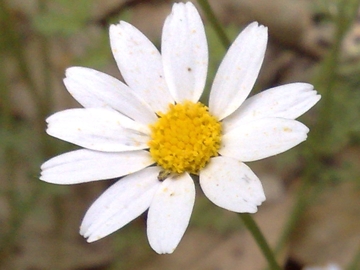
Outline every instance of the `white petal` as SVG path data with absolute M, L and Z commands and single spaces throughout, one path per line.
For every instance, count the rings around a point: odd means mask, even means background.
M 162 182 L 160 187 L 156 193 L 150 206 L 148 214 L 147 227 L 148 240 L 152 248 L 159 254 L 168 253 L 172 253 L 175 249 L 180 241 L 189 223 L 195 199 L 195 187 L 192 179 L 187 173 L 181 174 L 183 175 L 168 178 Z
M 71 109 L 59 112 L 54 114 L 47 119 L 48 125 L 47 133 L 52 136 L 92 150 L 113 152 L 122 151 L 136 150 L 148 148 L 147 143 L 149 139 L 149 131 L 147 127 L 135 122 L 115 111 L 106 109 L 96 108 L 90 108 L 88 109 Z
M 246 212 L 251 213 L 257 212 L 257 208 L 265 199 L 264 192 L 260 181 L 258 178 L 247 165 L 235 159 L 224 157 L 216 157 L 211 159 L 209 163 L 200 173 L 200 184 L 204 193 L 214 204 L 231 211 L 242 213 Z
M 255 95 L 247 100 L 232 114 L 223 120 L 224 129 L 229 130 L 242 124 L 247 122 L 251 122 L 257 119 L 268 117 L 273 117 L 289 119 L 295 119 L 307 111 L 320 100 L 320 95 L 318 95 L 311 84 L 303 83 L 292 83 L 272 88 Z
M 167 111 L 169 103 L 173 103 L 173 100 L 167 87 L 164 76 L 161 57 L 159 52 L 157 49 L 141 32 L 131 25 L 122 21 L 119 25 L 110 25 L 110 41 L 113 54 L 119 68 L 124 79 L 131 89 L 133 89 L 140 97 L 146 101 L 155 112 L 161 111 L 163 112 Z
M 112 108 L 140 123 L 147 124 L 154 122 L 157 118 L 152 109 L 142 100 L 127 86 L 117 79 L 104 73 L 92 69 L 80 67 L 71 67 L 66 70 L 66 78 L 63 80 L 68 90 L 77 101 L 86 108 Z
M 245 162 L 258 160 L 281 153 L 297 145 L 303 141 L 306 140 L 309 129 L 304 125 L 296 120 L 292 120 L 279 118 L 262 118 L 231 130 L 231 131 L 223 135 L 222 140 L 222 146 L 219 152 L 221 155 L 234 158 Z
M 154 163 L 148 151 L 139 150 L 116 153 L 106 152 L 101 152 L 84 149 L 81 149 L 60 155 L 53 158 L 44 163 L 41 167 L 42 170 L 40 179 L 49 183 L 62 184 L 74 184 L 119 177 L 138 171 Z
M 173 5 L 172 13 L 167 18 L 164 25 L 162 37 L 162 53 L 165 77 L 170 91 L 176 102 L 180 103 L 186 100 L 197 102 L 202 94 L 205 85 L 208 62 L 208 50 L 204 27 L 199 14 L 194 6 L 191 2 L 179 3 Z
M 256 80 L 264 58 L 267 41 L 267 28 L 254 22 L 245 28 L 236 39 L 229 49 L 222 62 L 215 77 L 210 94 L 209 105 L 210 112 L 220 120 L 231 114 L 239 107 L 249 94 Z
M 156 167 L 150 167 L 143 170 L 122 178 L 104 192 L 91 206 L 87 212 L 82 222 L 80 229 L 80 234 L 89 239 L 88 242 L 92 242 L 100 239 L 110 234 L 119 229 L 143 213 L 149 206 L 157 189 L 159 188 L 160 182 L 157 178 L 157 176 L 160 170 Z

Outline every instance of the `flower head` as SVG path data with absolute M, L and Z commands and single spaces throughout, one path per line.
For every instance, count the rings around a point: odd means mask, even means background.
M 110 39 L 112 52 L 126 84 L 108 75 L 88 68 L 73 67 L 66 70 L 65 87 L 84 108 L 64 110 L 47 118 L 49 135 L 75 144 L 84 148 L 54 157 L 42 165 L 41 181 L 60 184 L 71 184 L 122 177 L 96 200 L 87 212 L 81 225 L 80 233 L 91 242 L 102 238 L 119 229 L 148 209 L 147 232 L 150 245 L 157 253 L 170 253 L 174 251 L 188 226 L 195 199 L 195 186 L 190 174 L 199 175 L 200 186 L 207 197 L 215 204 L 230 211 L 254 213 L 265 198 L 262 186 L 258 178 L 244 162 L 262 159 L 288 150 L 306 139 L 309 128 L 294 119 L 308 110 L 321 98 L 309 83 L 294 83 L 270 89 L 246 99 L 255 83 L 264 57 L 267 41 L 267 28 L 253 22 L 241 32 L 228 51 L 218 70 L 211 89 L 208 107 L 198 101 L 204 89 L 208 64 L 208 51 L 204 28 L 200 16 L 191 2 L 174 4 L 172 12 L 166 20 L 163 28 L 161 54 L 151 42 L 136 28 L 125 22 L 110 26 Z

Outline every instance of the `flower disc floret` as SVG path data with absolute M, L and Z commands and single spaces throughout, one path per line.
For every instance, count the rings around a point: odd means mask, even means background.
M 169 104 L 169 110 L 165 113 L 158 113 L 159 117 L 156 123 L 150 125 L 151 133 L 151 139 L 148 144 L 150 148 L 150 153 L 155 162 L 166 171 L 173 173 L 180 174 L 186 172 L 194 174 L 198 174 L 201 169 L 205 167 L 211 157 L 217 156 L 221 140 L 221 123 L 213 116 L 209 112 L 207 107 L 200 103 L 195 103 L 187 101 L 177 104 Z

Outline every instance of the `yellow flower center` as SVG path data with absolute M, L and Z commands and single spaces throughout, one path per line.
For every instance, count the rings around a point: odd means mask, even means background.
M 165 113 L 158 113 L 159 117 L 156 123 L 150 125 L 151 133 L 151 139 L 148 143 L 150 150 L 150 154 L 157 164 L 163 168 L 164 172 L 179 174 L 186 172 L 194 174 L 198 174 L 201 169 L 205 167 L 211 157 L 218 155 L 218 150 L 220 146 L 221 138 L 221 123 L 213 116 L 209 112 L 207 107 L 200 103 L 194 103 L 186 100 L 183 104 L 169 104 L 169 110 Z

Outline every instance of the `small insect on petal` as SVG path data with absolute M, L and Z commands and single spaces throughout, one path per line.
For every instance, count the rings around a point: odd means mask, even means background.
M 160 171 L 157 178 L 158 178 L 158 180 L 162 182 L 163 181 L 167 179 L 171 174 L 171 172 L 166 170 L 161 170 L 163 171 Z

